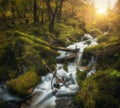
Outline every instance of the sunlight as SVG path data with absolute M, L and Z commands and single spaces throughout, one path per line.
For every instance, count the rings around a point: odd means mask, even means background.
M 102 9 L 98 9 L 97 12 L 98 14 L 102 14 L 101 15 L 106 13 L 106 10 Z

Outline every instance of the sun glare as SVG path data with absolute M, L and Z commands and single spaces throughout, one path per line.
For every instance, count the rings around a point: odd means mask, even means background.
M 97 12 L 99 14 L 105 14 L 106 12 L 106 10 L 100 9 L 98 9 Z

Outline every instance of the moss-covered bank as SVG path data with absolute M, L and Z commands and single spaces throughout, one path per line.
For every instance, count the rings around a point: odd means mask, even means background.
M 119 84 L 120 78 L 120 71 L 118 71 L 111 69 L 110 69 L 103 71 L 99 71 L 94 75 L 90 77 L 83 81 L 81 85 L 81 89 L 78 93 L 75 100 L 79 107 L 80 108 L 119 108 L 120 106 L 120 82 Z
M 56 64 L 56 61 L 55 56 L 59 55 L 56 50 L 54 50 L 50 44 L 48 42 L 41 38 L 34 35 L 27 34 L 19 31 L 8 30 L 10 31 L 5 31 L 5 32 L 1 34 L 0 39 L 0 80 L 3 81 L 4 81 L 8 80 L 7 85 L 11 91 L 12 90 L 19 95 L 26 95 L 30 93 L 29 90 L 34 87 L 39 83 L 38 76 L 44 75 L 48 72 L 45 66 L 43 65 L 47 64 L 53 69 L 52 67 Z
M 80 86 L 80 89 L 77 95 L 76 94 L 75 102 L 79 108 L 119 108 L 120 106 L 120 82 L 119 84 L 120 78 L 120 41 L 120 37 L 116 35 L 117 36 L 113 36 L 113 34 L 108 34 L 110 35 L 106 35 L 98 37 L 98 42 L 99 44 L 95 46 L 91 46 L 91 47 L 85 49 L 84 55 L 84 60 L 86 61 L 92 56 L 94 56 L 96 58 L 97 62 L 97 72 L 91 76 L 87 78 L 86 77 L 85 73 L 78 73 L 77 78 L 78 76 L 78 82 Z M 109 37 L 106 37 L 107 36 Z
M 10 91 L 14 94 L 18 94 L 20 96 L 25 96 L 30 94 L 35 86 L 40 82 L 40 78 L 37 74 L 37 73 L 30 71 L 32 72 L 26 72 L 26 73 L 22 75 L 17 78 L 13 79 L 9 81 L 6 82 L 8 83 L 6 83 L 9 90 L 12 90 Z

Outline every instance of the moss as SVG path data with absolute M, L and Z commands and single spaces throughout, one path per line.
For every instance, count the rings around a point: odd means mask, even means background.
M 119 67 L 119 65 L 118 65 L 120 62 L 120 46 L 119 48 L 120 44 L 120 38 L 116 37 L 111 37 L 108 41 L 104 42 L 101 43 L 95 46 L 91 46 L 91 47 L 85 49 L 85 54 L 88 55 L 92 55 L 96 56 L 99 67 L 103 68 L 103 69 L 107 68 L 106 69 L 110 67 L 112 67 L 116 69 L 120 70 Z
M 63 69 L 67 72 L 68 72 L 68 64 L 67 63 L 63 65 Z
M 99 29 L 92 29 L 91 31 L 90 29 L 90 34 L 94 36 L 92 37 L 97 37 L 103 34 L 102 33 Z
M 78 70 L 77 73 L 77 81 L 81 89 L 82 82 L 86 79 L 86 74 L 87 76 L 86 72 L 82 72 Z
M 117 108 L 120 106 L 120 84 L 117 82 L 120 81 L 120 71 L 117 71 L 113 69 L 108 69 L 104 71 L 103 70 L 99 71 L 94 75 L 88 78 L 83 82 L 81 86 L 81 90 L 78 93 L 75 100 L 81 107 L 82 105 L 82 108 L 87 108 L 85 107 L 94 108 L 109 108 L 107 107 L 112 108 L 114 107 Z
M 30 39 L 30 40 L 35 42 L 38 43 L 49 46 L 49 44 L 45 41 L 41 39 L 36 37 L 33 35 L 29 35 L 22 32 L 17 31 L 13 34 L 16 36 L 23 36 L 25 38 Z
M 26 95 L 30 94 L 32 91 L 31 90 L 39 83 L 40 79 L 38 75 L 34 72 L 26 72 L 26 73 L 22 75 L 17 78 L 13 79 L 9 81 L 7 81 L 7 84 L 6 82 L 8 88 L 13 92 L 15 92 L 15 93 L 23 96 Z
M 118 82 L 120 81 L 120 70 L 119 66 L 120 62 L 120 39 L 118 36 L 114 36 L 109 34 L 109 36 L 107 37 L 103 36 L 98 38 L 99 45 L 93 46 L 86 48 L 84 53 L 85 57 L 84 59 L 87 61 L 89 56 L 91 57 L 91 55 L 96 57 L 97 61 L 97 73 L 86 79 L 82 79 L 80 73 L 76 76 L 78 76 L 78 81 L 81 89 L 80 90 L 76 96 L 75 101 L 78 105 L 79 107 L 84 108 L 114 108 L 112 107 L 117 108 L 120 106 L 120 91 L 119 93 L 120 85 Z
M 62 23 L 56 23 L 55 27 L 54 32 L 57 36 L 58 38 L 58 44 L 66 46 L 72 43 L 72 42 L 76 42 L 80 40 L 82 35 L 84 34 L 84 31 L 76 27 L 75 29 L 74 27 L 70 25 L 66 25 Z
M 0 38 L 2 39 L 0 40 L 2 44 L 0 44 L 0 78 L 6 80 L 6 79 L 10 79 L 16 77 L 20 74 L 21 74 L 26 71 L 31 70 L 31 69 L 37 72 L 39 71 L 39 68 L 45 67 L 42 61 L 44 58 L 45 63 L 52 67 L 52 65 L 56 63 L 56 61 L 55 56 L 59 55 L 57 51 L 53 49 L 51 45 L 47 42 L 39 37 L 35 37 L 34 35 L 30 35 L 19 31 L 9 31 L 7 34 L 6 32 L 4 38 Z M 44 71 L 45 73 L 43 74 L 46 74 L 46 71 Z M 10 35 L 12 36 L 8 36 L 8 34 Z M 41 73 L 43 73 L 42 71 Z

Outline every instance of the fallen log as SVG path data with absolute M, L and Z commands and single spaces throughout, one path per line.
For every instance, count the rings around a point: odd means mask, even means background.
M 56 47 L 56 50 L 59 50 L 71 52 L 75 53 L 79 51 L 79 49 L 77 48 L 74 49 L 62 47 Z
M 51 80 L 51 87 L 53 91 L 53 87 L 52 84 L 54 78 L 56 78 L 56 81 L 63 83 L 64 86 L 68 87 L 68 85 L 60 78 L 56 75 L 57 70 L 55 68 L 55 71 L 52 71 L 46 63 L 45 66 L 48 70 L 49 71 L 53 74 L 53 76 Z
M 67 56 L 63 58 L 59 58 L 58 57 L 57 62 L 61 63 L 69 61 L 74 61 L 75 57 L 76 59 L 77 53 L 73 53 L 72 55 Z

